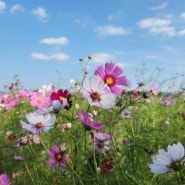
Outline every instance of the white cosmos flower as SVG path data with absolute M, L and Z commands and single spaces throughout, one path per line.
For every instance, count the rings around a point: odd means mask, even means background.
M 82 89 L 82 93 L 85 98 L 87 98 L 88 101 L 91 106 L 98 106 L 103 108 L 106 109 L 112 108 L 114 106 L 116 99 L 117 96 L 115 94 L 111 93 L 109 88 L 101 79 L 98 75 L 95 75 L 90 78 L 91 79 L 85 78 L 84 80 Z
M 54 122 L 55 124 L 56 117 L 55 115 L 47 114 L 45 115 L 39 114 L 35 112 L 31 113 L 30 113 L 26 115 L 26 118 L 29 123 L 29 124 L 26 123 L 21 120 L 20 123 L 21 121 L 22 128 L 31 132 L 35 134 L 38 134 L 42 132 L 47 132 L 54 127 Z
M 179 142 L 177 144 L 169 145 L 168 144 L 167 152 L 162 149 L 159 149 L 158 154 L 153 161 L 153 164 L 149 164 L 150 171 L 156 174 L 162 174 L 170 171 L 177 170 L 181 167 L 182 167 L 182 163 L 184 165 L 183 161 L 182 160 L 184 156 L 184 149 L 183 145 Z

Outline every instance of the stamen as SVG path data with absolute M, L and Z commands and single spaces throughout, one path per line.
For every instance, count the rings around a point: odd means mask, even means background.
M 105 82 L 108 86 L 112 85 L 114 83 L 114 79 L 111 77 L 106 77 Z
M 91 98 L 95 101 L 100 101 L 100 99 L 101 101 L 100 96 L 98 92 L 94 92 L 91 94 Z

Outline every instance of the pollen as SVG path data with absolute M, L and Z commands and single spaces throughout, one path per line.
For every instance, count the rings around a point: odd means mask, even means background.
M 60 101 L 63 101 L 63 97 L 61 95 L 59 98 Z
M 37 102 L 37 103 L 41 104 L 39 103 L 42 103 L 42 99 L 38 99 Z
M 95 101 L 100 101 L 100 99 L 101 101 L 100 96 L 98 92 L 94 92 L 91 94 L 91 98 Z
M 60 161 L 62 158 L 62 153 L 61 155 L 60 153 L 55 156 L 55 157 L 57 161 Z
M 114 79 L 111 77 L 106 77 L 105 82 L 108 86 L 112 85 L 114 83 Z
M 42 122 L 38 122 L 36 125 L 37 128 L 42 128 L 43 126 Z

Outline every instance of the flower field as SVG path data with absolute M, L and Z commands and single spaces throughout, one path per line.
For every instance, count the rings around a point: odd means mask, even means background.
M 89 184 L 96 185 L 170 185 L 185 184 L 185 159 L 184 155 L 185 137 L 185 98 L 183 87 L 177 93 L 164 94 L 153 84 L 146 85 L 144 81 L 138 81 L 138 88 L 128 90 L 129 80 L 124 74 L 123 69 L 113 62 L 110 62 L 98 67 L 92 76 L 89 76 L 86 70 L 84 70 L 84 75 L 81 82 L 72 81 L 71 88 L 65 89 L 51 85 L 45 86 L 41 89 L 33 90 L 22 89 L 17 81 L 9 86 L 7 93 L 0 96 L 0 185 L 49 185 L 53 184 L 76 185 L 85 185 Z

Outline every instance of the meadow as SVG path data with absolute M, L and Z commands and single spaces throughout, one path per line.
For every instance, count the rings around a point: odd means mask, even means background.
M 0 185 L 12 184 L 15 185 L 49 185 L 53 184 L 74 185 L 85 185 L 89 184 L 96 185 L 170 185 L 185 184 L 184 148 L 185 144 L 185 89 L 181 88 L 177 92 L 166 94 L 160 91 L 151 81 L 146 85 L 144 80 L 138 82 L 138 87 L 134 89 L 128 90 L 128 81 L 121 68 L 114 63 L 108 63 L 98 67 L 93 76 L 89 76 L 85 66 L 84 71 L 84 76 L 81 82 L 71 81 L 71 88 L 67 89 L 53 86 L 52 84 L 36 90 L 30 90 L 22 89 L 19 81 L 17 80 L 7 87 L 8 92 L 0 96 L 1 107 L 0 116 Z M 92 60 L 89 55 L 88 60 Z

